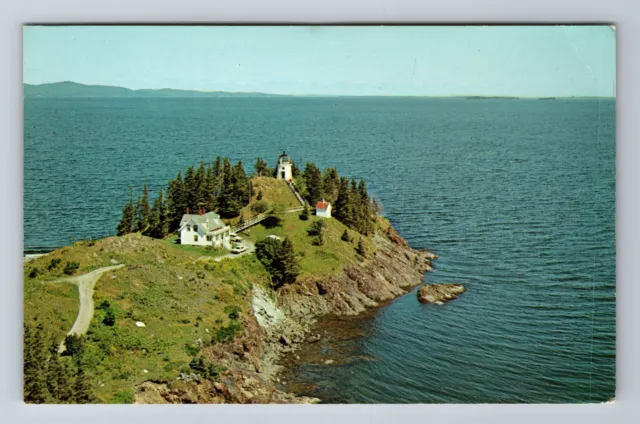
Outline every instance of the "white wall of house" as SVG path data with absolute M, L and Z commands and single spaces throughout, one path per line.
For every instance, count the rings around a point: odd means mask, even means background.
M 326 209 L 322 209 L 316 208 L 316 216 L 327 218 L 331 218 L 331 205 L 330 203 Z
M 197 226 L 197 231 L 194 231 L 195 229 L 194 225 L 190 224 L 186 224 L 181 230 L 180 235 L 181 244 L 188 245 L 194 245 L 205 246 L 213 244 L 207 241 L 205 234 L 202 230 L 200 226 Z

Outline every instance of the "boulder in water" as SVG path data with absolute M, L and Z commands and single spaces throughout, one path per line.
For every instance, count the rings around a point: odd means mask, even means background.
M 418 300 L 423 303 L 442 304 L 456 298 L 462 293 L 466 292 L 466 288 L 462 285 L 458 284 L 427 284 L 419 288 L 417 294 Z

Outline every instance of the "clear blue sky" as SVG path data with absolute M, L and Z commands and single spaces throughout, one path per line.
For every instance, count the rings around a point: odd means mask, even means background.
M 456 95 L 568 96 L 615 96 L 615 30 L 607 26 L 502 26 L 397 27 L 389 26 L 358 27 L 193 27 L 114 26 L 43 27 L 24 27 L 24 83 L 36 84 L 63 81 L 140 88 L 163 88 L 262 92 L 290 94 L 401 95 L 449 96 Z

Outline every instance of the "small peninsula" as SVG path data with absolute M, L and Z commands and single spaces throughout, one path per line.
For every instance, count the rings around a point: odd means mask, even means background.
M 249 177 L 242 163 L 223 158 L 179 172 L 152 200 L 145 184 L 137 198 L 132 188 L 114 237 L 76 242 L 24 263 L 25 400 L 34 403 L 313 403 L 319 399 L 300 397 L 277 388 L 280 368 L 277 359 L 294 353 L 301 344 L 317 342 L 319 336 L 308 333 L 311 326 L 322 315 L 355 315 L 401 295 L 423 282 L 423 273 L 432 269 L 436 254 L 413 249 L 381 214 L 382 205 L 368 193 L 366 182 L 341 176 L 335 168 L 321 169 L 309 161 L 301 170 L 284 151 L 272 168 L 259 157 Z

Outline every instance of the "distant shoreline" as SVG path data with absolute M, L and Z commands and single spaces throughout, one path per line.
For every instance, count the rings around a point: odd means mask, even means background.
M 345 94 L 289 94 L 258 92 L 210 91 L 165 88 L 155 89 L 131 89 L 117 86 L 95 85 L 89 85 L 68 81 L 40 84 L 23 84 L 24 98 L 142 98 L 290 98 L 294 97 L 307 98 L 405 98 L 486 100 L 539 100 L 562 99 L 613 99 L 617 97 L 584 96 L 562 97 L 556 96 L 552 97 L 544 96 L 535 97 L 498 95 L 458 95 L 446 96 L 414 95 L 396 95 L 368 94 L 357 95 Z

